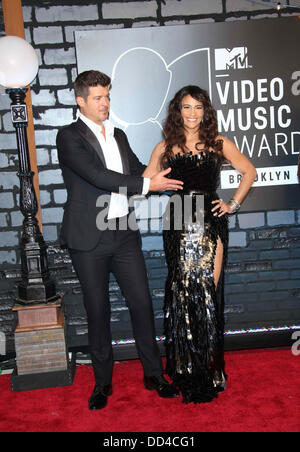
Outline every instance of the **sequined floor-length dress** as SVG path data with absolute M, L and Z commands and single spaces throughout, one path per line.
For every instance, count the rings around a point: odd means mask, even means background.
M 226 385 L 226 376 L 224 366 L 224 348 L 223 344 L 224 328 L 224 267 L 228 245 L 228 229 L 226 216 L 216 218 L 211 211 L 213 200 L 219 199 L 216 189 L 219 184 L 222 159 L 216 152 L 202 151 L 197 154 L 188 153 L 175 155 L 168 162 L 172 170 L 169 177 L 184 181 L 184 189 L 178 196 L 192 207 L 191 212 L 184 215 L 176 210 L 176 202 L 170 202 L 164 216 L 164 228 L 163 235 L 168 274 L 165 291 L 164 312 L 164 320 L 166 355 L 166 372 L 179 388 L 182 394 L 184 403 L 200 403 L 212 401 L 219 392 L 224 390 Z M 214 265 L 218 239 L 222 242 L 224 250 L 222 272 L 216 289 L 214 278 Z M 198 206 L 197 201 L 202 200 Z

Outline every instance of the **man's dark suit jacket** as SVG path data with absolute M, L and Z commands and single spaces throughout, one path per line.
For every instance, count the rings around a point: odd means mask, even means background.
M 84 122 L 79 120 L 60 130 L 57 136 L 57 144 L 58 156 L 67 192 L 67 200 L 65 207 L 60 237 L 62 243 L 75 250 L 90 250 L 94 248 L 99 240 L 101 232 L 96 225 L 96 218 L 101 208 L 96 207 L 97 198 L 102 195 L 109 195 L 113 192 L 119 192 L 120 187 L 127 187 L 127 195 L 141 194 L 143 189 L 143 179 L 141 175 L 145 168 L 132 151 L 129 144 L 125 133 L 120 129 L 114 128 L 114 136 L 119 148 L 123 165 L 124 175 L 107 169 L 103 152 L 97 138 Z

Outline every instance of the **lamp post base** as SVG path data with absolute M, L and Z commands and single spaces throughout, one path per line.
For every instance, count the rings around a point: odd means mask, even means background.
M 66 327 L 64 314 L 60 311 L 62 295 L 61 295 L 51 302 L 53 303 L 25 306 L 16 303 L 12 310 L 18 313 L 18 323 L 15 333 L 16 368 L 11 377 L 11 383 L 12 391 L 18 391 L 70 385 L 72 384 L 75 371 L 75 364 L 70 362 L 68 352 L 66 337 Z
M 16 299 L 17 304 L 25 306 L 33 306 L 38 305 L 42 303 L 47 303 L 45 304 L 51 303 L 56 300 L 59 296 L 55 294 L 56 288 L 53 282 L 50 279 L 49 281 L 38 283 L 40 284 L 34 284 L 30 285 L 27 281 L 22 282 L 22 280 L 18 285 L 18 292 L 19 298 Z
M 49 372 L 31 374 L 27 375 L 18 375 L 17 370 L 14 370 L 11 376 L 11 391 L 14 392 L 26 391 L 38 389 L 44 389 L 56 387 L 67 386 L 72 386 L 76 368 L 75 355 L 72 358 L 68 363 L 67 369 Z

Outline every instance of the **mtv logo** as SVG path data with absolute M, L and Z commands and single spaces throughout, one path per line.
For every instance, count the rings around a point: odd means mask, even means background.
M 229 49 L 227 48 L 215 49 L 215 67 L 217 71 L 223 70 L 234 69 L 246 69 L 249 67 L 248 62 L 248 51 L 247 47 L 237 47 Z

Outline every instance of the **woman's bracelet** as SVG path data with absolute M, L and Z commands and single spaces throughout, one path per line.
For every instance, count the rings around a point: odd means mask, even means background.
M 240 208 L 241 207 L 239 203 L 239 202 L 234 199 L 231 199 L 228 204 L 232 210 L 232 214 L 236 213 Z

